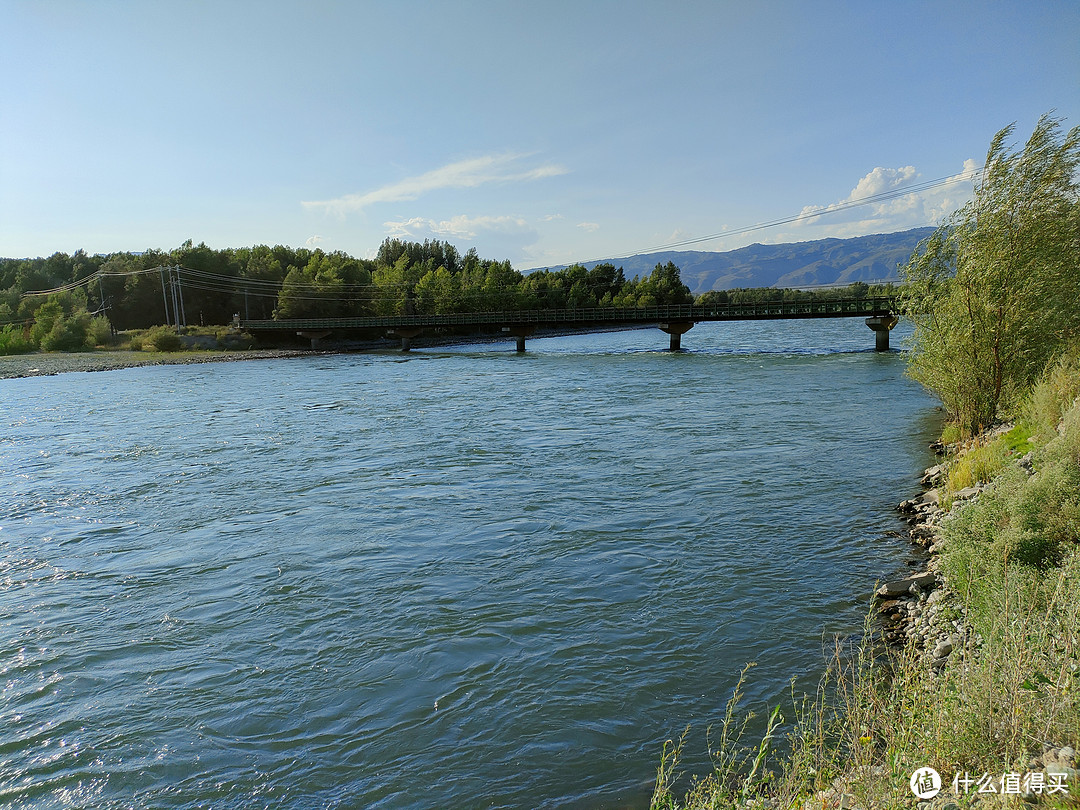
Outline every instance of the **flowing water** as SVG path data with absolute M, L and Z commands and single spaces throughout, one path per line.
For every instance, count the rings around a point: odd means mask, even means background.
M 508 342 L 424 350 L 150 368 L 0 381 L 0 807 L 212 808 L 638 808 L 646 806 L 663 742 L 691 723 L 688 768 L 706 768 L 705 727 L 719 718 L 744 663 L 755 661 L 746 699 L 758 712 L 817 682 L 832 636 L 859 632 L 874 581 L 903 571 L 913 552 L 885 531 L 899 527 L 891 506 L 910 493 L 936 422 L 932 401 L 904 375 L 901 354 L 870 352 L 873 335 L 859 320 L 698 325 L 673 355 L 657 329 L 531 340 L 523 357 Z

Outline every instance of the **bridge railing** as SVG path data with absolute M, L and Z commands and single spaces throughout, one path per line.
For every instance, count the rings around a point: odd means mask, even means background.
M 716 304 L 704 306 L 693 304 L 665 305 L 632 308 L 600 307 L 484 312 L 274 320 L 246 320 L 239 322 L 242 328 L 252 330 L 292 329 L 301 330 L 421 327 L 484 326 L 579 324 L 626 324 L 677 321 L 694 322 L 705 321 L 867 316 L 886 315 L 896 309 L 896 300 L 891 297 L 869 297 L 857 299 L 838 299 L 823 301 L 796 301 Z

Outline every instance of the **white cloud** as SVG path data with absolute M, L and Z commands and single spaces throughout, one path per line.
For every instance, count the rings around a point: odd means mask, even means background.
M 376 203 L 414 200 L 429 192 L 446 188 L 470 188 L 493 183 L 528 181 L 565 174 L 567 170 L 559 165 L 551 164 L 529 167 L 522 165 L 522 160 L 528 155 L 512 154 L 501 154 L 481 157 L 455 162 L 417 176 L 406 178 L 397 182 L 363 193 L 345 195 L 331 200 L 302 202 L 303 206 L 340 214 L 361 210 Z
M 832 204 L 805 206 L 792 224 L 797 227 L 822 227 L 833 236 L 853 235 L 875 231 L 884 232 L 937 224 L 971 198 L 974 177 L 978 164 L 969 158 L 959 173 L 938 181 L 922 181 L 914 166 L 891 168 L 877 167 L 859 180 L 846 198 Z
M 561 220 L 565 218 L 563 214 L 551 214 L 541 217 L 540 221 L 544 222 L 548 222 L 557 220 Z
M 588 232 L 594 232 L 600 229 L 601 226 L 597 223 L 591 222 L 582 222 L 577 224 L 576 228 L 577 227 L 584 230 Z
M 305 240 L 305 244 L 309 247 L 313 247 L 323 241 L 323 236 L 319 235 L 314 235 Z

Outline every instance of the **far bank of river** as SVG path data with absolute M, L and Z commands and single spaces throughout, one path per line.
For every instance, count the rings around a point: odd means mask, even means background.
M 29 354 L 5 356 L 0 357 L 0 379 L 5 379 L 51 375 L 75 372 L 97 372 L 144 366 L 189 364 L 268 359 L 316 354 L 310 351 L 265 349 L 261 350 L 152 352 L 144 351 L 101 351 L 68 353 L 60 352 L 37 352 Z
M 0 379 L 45 376 L 64 373 L 109 371 L 135 367 L 274 359 L 290 357 L 310 357 L 353 352 L 399 350 L 399 343 L 392 339 L 328 343 L 316 350 L 310 348 L 223 350 L 186 349 L 172 352 L 120 350 L 99 350 L 80 352 L 38 352 L 0 357 Z M 441 348 L 466 344 L 505 344 L 512 348 L 512 339 L 504 335 L 475 335 L 471 336 L 421 336 L 411 341 L 413 349 Z M 607 332 L 635 331 L 652 327 L 632 327 L 625 329 L 603 327 L 591 329 L 539 329 L 533 339 Z M 657 345 L 661 347 L 666 336 L 657 337 Z

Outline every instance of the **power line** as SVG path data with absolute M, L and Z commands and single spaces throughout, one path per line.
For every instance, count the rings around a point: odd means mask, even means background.
M 983 171 L 985 167 L 980 167 L 960 174 L 909 185 L 854 200 L 825 207 L 818 210 L 772 220 L 737 229 L 723 231 L 699 237 L 690 238 L 660 245 L 609 258 L 629 258 L 644 254 L 663 251 L 732 236 L 741 235 L 782 225 L 805 221 L 833 213 L 879 202 L 885 201 L 963 181 L 976 179 Z M 601 259 L 590 259 L 586 263 L 603 260 Z

